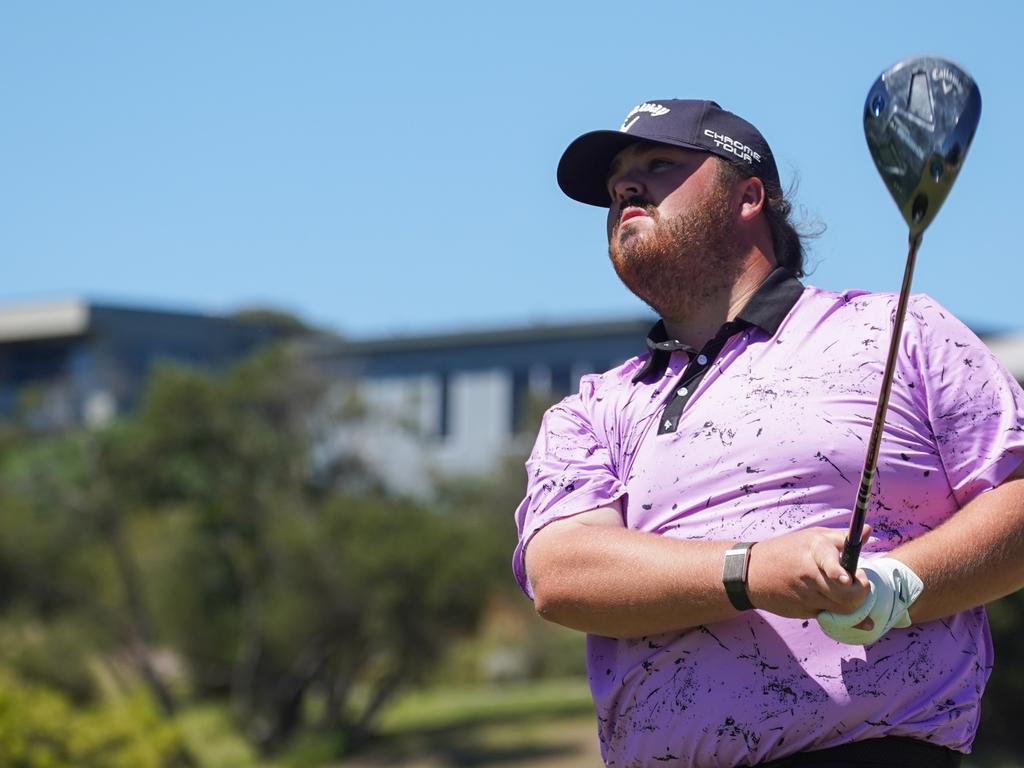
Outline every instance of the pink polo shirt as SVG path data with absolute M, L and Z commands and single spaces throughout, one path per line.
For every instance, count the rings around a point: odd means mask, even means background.
M 621 500 L 626 527 L 681 539 L 758 541 L 812 525 L 846 529 L 855 498 L 888 346 L 895 296 L 852 291 L 838 293 L 807 287 L 772 334 L 753 326 L 731 336 L 685 403 L 675 429 L 659 434 L 667 402 L 674 397 L 689 356 L 673 351 L 663 374 L 635 383 L 630 381 L 651 355 L 637 357 L 606 373 L 583 377 L 579 392 L 548 410 L 528 465 L 528 493 L 515 514 L 520 536 L 514 559 L 515 578 L 530 595 L 522 554 L 531 537 L 548 523 Z M 840 644 L 823 635 L 815 621 L 791 620 L 755 609 L 728 621 L 668 634 L 629 640 L 588 635 L 588 667 L 604 761 L 611 766 L 740 766 L 883 735 L 909 736 L 968 752 L 978 723 L 980 699 L 992 664 L 992 648 L 983 607 L 939 621 L 893 630 L 870 648 Z M 863 553 L 885 552 L 936 527 L 979 494 L 1001 483 L 1024 459 L 1024 392 L 975 335 L 932 299 L 918 294 L 910 303 L 868 517 L 875 530 Z

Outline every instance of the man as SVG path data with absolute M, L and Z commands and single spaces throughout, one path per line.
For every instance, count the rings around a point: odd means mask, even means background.
M 855 579 L 838 564 L 885 361 L 895 297 L 803 287 L 803 248 L 792 225 L 770 147 L 754 126 L 711 102 L 664 100 L 643 103 L 630 112 L 619 131 L 589 132 L 571 143 L 559 163 L 558 184 L 573 199 L 608 208 L 609 257 L 622 281 L 662 317 L 647 339 L 648 352 L 604 374 L 584 377 L 578 393 L 549 410 L 528 463 L 528 493 L 516 513 L 520 537 L 514 560 L 515 575 L 544 618 L 588 632 L 588 667 L 604 761 L 611 766 L 883 765 L 952 767 L 971 746 L 992 657 L 983 604 L 1024 585 L 1024 563 L 1015 556 L 1024 536 L 1024 393 L 974 335 L 926 295 L 911 299 L 869 512 L 872 529 Z

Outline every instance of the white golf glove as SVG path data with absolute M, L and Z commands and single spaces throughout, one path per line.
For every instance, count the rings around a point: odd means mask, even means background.
M 820 612 L 817 617 L 818 622 L 825 634 L 838 641 L 853 645 L 871 645 L 894 627 L 910 627 L 909 608 L 923 591 L 923 581 L 905 564 L 890 557 L 879 557 L 863 561 L 861 566 L 870 581 L 871 591 L 862 605 L 849 614 L 838 614 L 828 611 Z M 873 628 L 869 630 L 854 628 L 869 616 L 874 622 Z

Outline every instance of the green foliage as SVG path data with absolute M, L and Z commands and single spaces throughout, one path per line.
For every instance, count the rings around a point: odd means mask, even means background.
M 355 457 L 322 450 L 333 432 L 368 414 L 351 396 L 331 397 L 328 383 L 295 355 L 276 348 L 217 375 L 171 366 L 156 370 L 137 412 L 105 429 L 35 437 L 9 426 L 0 426 L 0 702 L 0 766 L 168 766 L 189 764 L 172 716 L 179 702 L 210 702 L 218 717 L 209 728 L 235 728 L 250 744 L 220 742 L 204 731 L 189 742 L 226 744 L 222 764 L 250 765 L 255 752 L 287 751 L 294 765 L 323 763 L 366 738 L 394 698 L 417 683 L 582 675 L 582 635 L 539 622 L 511 578 L 510 559 L 516 536 L 511 513 L 522 497 L 524 446 L 490 477 L 444 481 L 430 503 L 388 496 Z M 990 607 L 998 663 L 986 699 L 982 737 L 1024 748 L 1012 716 L 1024 682 L 1024 652 L 1017 643 L 1024 599 L 1017 594 Z M 524 433 L 532 435 L 545 403 L 527 403 Z M 97 684 L 97 667 L 114 680 Z
M 114 563 L 100 533 L 101 523 L 89 500 L 93 481 L 86 469 L 84 442 L 79 436 L 25 442 L 19 450 L 8 453 L 0 471 L 0 525 L 5 533 L 0 539 L 0 571 L 5 589 L 0 593 L 0 659 L 25 679 L 55 687 L 79 702 L 92 697 L 94 682 L 88 664 L 89 654 L 100 649 L 112 649 L 118 645 L 122 628 L 117 606 L 119 591 Z
M 450 515 L 443 509 L 385 496 L 356 459 L 324 453 L 325 441 L 348 420 L 366 417 L 349 398 L 330 398 L 326 381 L 292 352 L 277 347 L 217 375 L 171 366 L 156 369 L 136 413 L 103 429 L 34 437 L 11 429 L 0 434 L 0 570 L 6 589 L 0 592 L 0 656 L 47 706 L 97 708 L 105 695 L 96 683 L 95 666 L 116 670 L 121 687 L 143 684 L 164 715 L 174 713 L 181 697 L 217 697 L 226 703 L 241 730 L 263 751 L 278 749 L 310 723 L 310 711 L 335 737 L 309 741 L 315 745 L 351 743 L 369 732 L 382 707 L 400 690 L 425 676 L 456 637 L 472 630 L 492 579 L 488 550 L 477 546 L 479 520 Z
M 185 658 L 197 692 L 229 695 L 242 726 L 265 750 L 278 747 L 300 727 L 306 701 L 315 691 L 322 703 L 322 723 L 344 730 L 366 732 L 380 708 L 396 691 L 420 678 L 445 649 L 449 635 L 472 627 L 487 583 L 467 525 L 423 506 L 365 490 L 358 495 L 339 493 L 359 465 L 342 461 L 330 466 L 328 479 L 314 461 L 317 438 L 335 415 L 324 407 L 324 384 L 295 358 L 279 351 L 255 358 L 217 378 L 170 367 L 157 372 L 136 417 L 122 431 L 129 448 L 120 452 L 128 486 L 147 507 L 161 510 L 155 521 L 134 525 L 135 551 L 146 554 L 147 600 L 161 638 Z
M 1017 592 L 991 604 L 987 607 L 995 652 L 995 666 L 986 688 L 982 709 L 982 722 L 979 731 L 979 748 L 1000 749 L 1012 754 L 1024 754 L 1024 734 L 1019 725 L 1016 715 L 1024 685 L 1024 648 L 1019 639 L 1024 626 L 1024 592 Z
M 230 316 L 233 320 L 251 324 L 259 327 L 272 329 L 282 336 L 300 336 L 313 333 L 314 329 L 309 326 L 298 316 L 274 308 L 254 306 L 240 309 Z
M 220 701 L 208 701 L 184 707 L 175 719 L 175 723 L 196 763 L 204 768 L 282 768 L 278 763 L 268 763 L 260 760 L 253 746 L 239 730 L 226 706 Z
M 241 623 L 240 591 L 230 566 L 213 537 L 205 535 L 203 527 L 196 524 L 194 512 L 184 506 L 172 506 L 135 523 L 133 530 L 132 543 L 140 561 L 145 563 L 146 601 L 152 616 L 154 631 L 162 646 L 173 649 L 175 656 L 182 660 L 188 689 L 199 695 L 220 695 L 230 691 L 232 665 L 236 653 Z
M 162 719 L 150 700 L 140 692 L 85 709 L 76 708 L 62 695 L 50 689 L 26 683 L 8 672 L 0 670 L 0 765 L 22 768 L 170 768 L 189 764 L 178 732 Z
M 424 678 L 456 637 L 472 630 L 493 578 L 492 548 L 480 547 L 481 519 L 383 495 L 355 460 L 322 460 L 321 440 L 362 412 L 345 399 L 332 411 L 325 381 L 293 354 L 279 348 L 256 356 L 217 376 L 177 367 L 158 368 L 135 415 L 103 430 L 37 441 L 2 466 L 11 503 L 0 512 L 15 535 L 0 545 L 0 567 L 28 589 L 20 615 L 9 605 L 10 636 L 20 639 L 7 654 L 22 672 L 88 701 L 91 687 L 86 658 L 116 654 L 126 658 L 168 714 L 180 695 L 225 696 L 242 730 L 264 751 L 277 749 L 300 731 L 313 701 L 321 723 L 349 744 L 369 732 L 380 710 L 398 691 Z M 42 660 L 55 652 L 63 659 L 49 675 Z M 159 668 L 157 657 L 172 658 L 171 671 Z
M 509 559 L 516 540 L 511 513 L 523 494 L 522 451 L 489 477 L 445 481 L 431 503 L 388 497 L 355 461 L 317 462 L 319 439 L 349 419 L 365 417 L 357 402 L 341 400 L 341 411 L 325 407 L 326 383 L 294 357 L 278 350 L 254 358 L 218 376 L 170 366 L 157 371 L 137 414 L 104 430 L 32 441 L 14 430 L 0 435 L 0 523 L 0 574 L 9 588 L 0 593 L 0 655 L 40 702 L 76 722 L 104 719 L 93 731 L 127 733 L 118 744 L 129 744 L 140 717 L 161 723 L 159 707 L 146 703 L 143 716 L 112 709 L 96 691 L 93 663 L 115 659 L 145 680 L 144 660 L 164 653 L 175 663 L 161 670 L 147 703 L 168 695 L 212 700 L 231 714 L 238 729 L 265 753 L 288 746 L 286 761 L 300 766 L 324 762 L 367 735 L 393 698 L 420 682 L 582 676 L 582 635 L 539 622 L 511 578 Z M 998 661 L 986 699 L 982 739 L 1024 747 L 1012 716 L 1024 679 L 1024 654 L 1016 640 L 1024 599 L 1017 594 L 990 607 Z M 531 403 L 526 418 L 535 423 L 547 403 Z M 82 766 L 100 748 L 82 741 Z M 477 632 L 485 604 L 494 623 Z M 517 656 L 506 666 L 490 663 L 504 654 Z M 17 727 L 35 733 L 36 723 L 19 719 Z M 239 750 L 239 766 L 253 755 Z
M 22 679 L 60 692 L 74 702 L 83 703 L 94 700 L 96 692 L 96 679 L 91 663 L 91 655 L 96 649 L 111 647 L 109 637 L 90 618 L 71 612 L 61 614 L 46 622 L 24 618 L 19 621 L 17 616 L 12 615 L 0 625 L 0 656 L 6 666 L 15 671 Z

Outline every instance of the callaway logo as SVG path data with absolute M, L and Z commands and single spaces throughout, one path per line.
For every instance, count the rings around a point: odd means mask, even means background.
M 711 139 L 717 147 L 726 150 L 740 159 L 751 165 L 754 161 L 761 162 L 761 156 L 750 147 L 728 136 L 713 131 L 709 129 L 704 129 L 704 136 Z
M 949 93 L 954 88 L 959 92 L 963 90 L 963 85 L 957 74 L 950 69 L 945 67 L 937 67 L 932 70 L 931 75 L 933 80 L 937 80 L 941 82 L 944 95 Z
M 631 127 L 637 122 L 642 114 L 647 113 L 654 117 L 662 116 L 669 113 L 671 110 L 659 104 L 649 103 L 646 102 L 633 108 L 627 116 L 619 130 L 622 132 L 628 132 Z
M 893 579 L 897 600 L 905 607 L 909 602 L 909 596 L 906 583 L 901 572 L 897 569 L 893 569 Z

